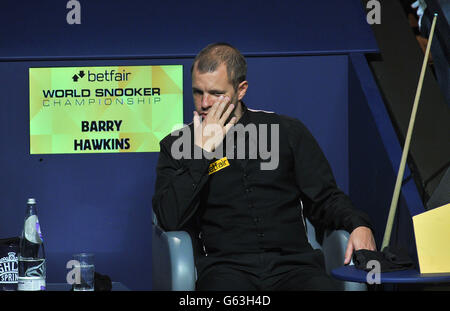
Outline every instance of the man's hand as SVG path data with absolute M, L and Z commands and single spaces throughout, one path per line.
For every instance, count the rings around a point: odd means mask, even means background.
M 201 121 L 201 117 L 195 110 L 193 119 L 194 125 L 194 143 L 198 146 L 209 152 L 214 151 L 216 147 L 220 144 L 228 131 L 236 122 L 236 117 L 232 117 L 230 121 L 226 124 L 225 123 L 235 107 L 231 103 L 225 111 L 225 108 L 230 101 L 229 97 L 221 96 L 217 102 L 210 108 L 206 116 Z
M 353 251 L 363 249 L 367 249 L 372 251 L 376 251 L 376 246 L 374 238 L 371 229 L 367 227 L 361 226 L 354 229 L 350 235 L 348 242 L 346 251 L 344 264 L 346 265 L 350 263 L 352 257 Z

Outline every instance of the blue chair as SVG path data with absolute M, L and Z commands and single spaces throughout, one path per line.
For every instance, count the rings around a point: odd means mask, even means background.
M 195 290 L 195 283 L 197 278 L 197 274 L 194 261 L 194 254 L 192 241 L 190 235 L 184 231 L 171 231 L 167 232 L 158 226 L 156 215 L 152 212 L 152 268 L 153 290 L 191 291 Z M 306 218 L 307 232 L 309 242 L 314 249 L 321 249 L 324 254 L 327 273 L 330 274 L 333 269 L 343 266 L 343 262 L 348 239 L 349 233 L 343 230 L 339 230 L 326 233 L 322 245 L 317 242 L 315 236 L 315 229 Z M 346 281 L 339 281 L 342 290 L 353 291 L 363 291 L 367 290 L 366 284 Z

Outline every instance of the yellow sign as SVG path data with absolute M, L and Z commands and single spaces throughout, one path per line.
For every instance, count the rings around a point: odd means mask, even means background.
M 208 170 L 208 175 L 210 175 L 230 165 L 226 157 L 223 158 L 218 160 L 210 164 Z
M 29 68 L 30 90 L 30 154 L 100 153 L 135 152 L 159 152 L 159 141 L 174 130 L 174 126 L 183 124 L 183 65 L 168 65 L 166 66 L 130 66 Z
M 429 273 L 450 273 L 450 245 L 449 241 L 450 235 L 450 204 L 446 204 L 446 205 L 433 209 L 415 216 L 413 216 L 413 221 L 419 264 L 420 268 L 420 272 L 424 274 Z

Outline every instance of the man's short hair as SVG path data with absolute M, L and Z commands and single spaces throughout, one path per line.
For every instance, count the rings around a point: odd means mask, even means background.
M 200 51 L 198 55 L 195 58 L 191 70 L 191 76 L 195 66 L 200 73 L 213 72 L 223 63 L 226 65 L 228 79 L 236 91 L 239 84 L 246 80 L 247 68 L 247 64 L 243 55 L 235 48 L 231 44 L 221 42 L 210 44 Z

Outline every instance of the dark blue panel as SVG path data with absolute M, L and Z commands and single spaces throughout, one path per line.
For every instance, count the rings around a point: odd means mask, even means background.
M 138 0 L 122 1 L 100 0 L 79 0 L 81 4 L 81 25 L 69 25 L 66 21 L 67 10 L 65 0 L 22 1 L 10 0 L 2 0 L 2 17 L 0 21 L 0 59 L 10 58 L 97 57 L 131 56 L 135 57 L 162 56 L 193 56 L 209 42 L 226 41 L 238 46 L 246 55 L 258 55 L 320 53 L 320 54 L 377 51 L 377 45 L 370 28 L 366 21 L 366 14 L 360 0 L 348 0 L 344 1 L 326 0 L 241 1 L 237 0 L 221 1 L 158 1 Z
M 2 151 L 0 155 L 0 167 L 2 174 L 0 181 L 1 194 L 0 199 L 0 237 L 17 236 L 22 230 L 26 199 L 31 196 L 37 199 L 39 216 L 45 240 L 48 263 L 47 274 L 49 282 L 65 282 L 67 270 L 64 266 L 73 253 L 83 251 L 94 252 L 96 257 L 96 267 L 100 273 L 109 275 L 113 280 L 119 280 L 132 289 L 151 289 L 151 201 L 153 194 L 158 153 L 96 154 L 60 155 L 29 155 L 29 112 L 28 67 L 66 66 L 135 65 L 158 64 L 187 64 L 187 60 L 181 61 L 173 60 L 121 61 L 71 62 L 30 62 L 0 63 L 0 71 L 7 77 L 0 87 L 2 98 L 0 120 L 0 137 L 2 144 Z M 189 77 L 184 77 L 185 83 L 190 83 Z M 190 84 L 186 93 L 190 95 Z
M 0 137 L 3 147 L 0 156 L 0 168 L 2 175 L 0 182 L 0 207 L 2 216 L 0 220 L 0 237 L 19 235 L 23 224 L 26 197 L 33 196 L 37 198 L 41 223 L 45 237 L 48 259 L 48 282 L 65 282 L 66 272 L 65 264 L 72 254 L 81 251 L 93 251 L 96 255 L 96 265 L 99 272 L 108 275 L 132 289 L 151 289 L 150 261 L 151 255 L 151 200 L 154 188 L 157 153 L 60 155 L 29 155 L 29 116 L 28 67 L 169 64 L 184 64 L 184 113 L 185 123 L 191 122 L 193 106 L 191 91 L 190 67 L 192 59 L 162 60 L 143 60 L 7 62 L 0 63 L 0 71 L 7 78 L 0 87 L 2 102 L 0 118 Z M 269 110 L 299 118 L 308 126 L 319 142 L 330 162 L 340 186 L 346 191 L 348 180 L 347 125 L 347 56 L 322 56 L 318 57 L 289 57 L 285 58 L 259 57 L 249 58 L 249 91 L 245 100 L 251 108 Z
M 349 128 L 350 196 L 355 205 L 368 213 L 375 227 L 375 237 L 378 246 L 381 246 L 389 208 L 396 177 L 393 170 L 384 146 L 382 142 L 372 115 L 368 106 L 368 101 L 361 87 L 359 78 L 356 74 L 353 63 L 349 63 Z
M 350 162 L 350 196 L 354 203 L 370 215 L 375 228 L 375 235 L 377 246 L 381 246 L 390 207 L 402 151 L 378 90 L 364 56 L 360 55 L 350 55 L 349 72 L 349 130 Z M 393 232 L 391 236 L 391 245 L 399 246 L 408 250 L 411 257 L 416 260 L 416 251 L 411 217 L 425 210 L 418 194 L 417 189 L 412 180 L 402 185 L 402 190 L 399 199 Z M 406 166 L 404 176 L 409 177 L 410 171 Z
M 304 56 L 302 57 L 263 57 L 249 58 L 248 63 L 249 71 L 248 75 L 249 87 L 244 101 L 251 109 L 268 110 L 300 119 L 311 131 L 321 146 L 330 163 L 339 186 L 345 191 L 348 191 L 348 115 L 347 111 L 348 93 L 347 78 L 348 56 Z

